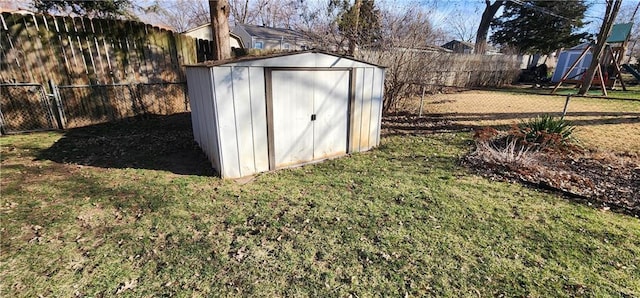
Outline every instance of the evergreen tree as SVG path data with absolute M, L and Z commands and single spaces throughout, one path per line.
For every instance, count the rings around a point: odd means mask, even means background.
M 554 1 L 542 0 L 522 0 L 520 1 L 508 1 L 504 6 L 504 10 L 501 16 L 492 21 L 493 34 L 490 38 L 492 42 L 513 48 L 520 54 L 535 53 L 549 53 L 561 47 L 572 47 L 589 38 L 590 34 L 583 32 L 576 32 L 586 24 L 583 20 L 588 7 L 583 0 Z
M 376 46 L 381 40 L 382 36 L 382 32 L 380 11 L 377 9 L 373 0 L 357 0 L 352 6 L 348 0 L 330 0 L 330 10 L 333 7 L 341 9 L 337 21 L 339 31 L 350 40 L 350 47 L 356 44 L 360 46 Z

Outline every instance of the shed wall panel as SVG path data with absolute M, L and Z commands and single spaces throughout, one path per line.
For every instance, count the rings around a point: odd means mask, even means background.
M 269 171 L 268 146 L 267 128 L 266 107 L 264 69 L 259 67 L 249 67 L 249 78 L 250 82 L 249 89 L 251 100 L 251 112 L 254 155 L 256 172 Z
M 216 109 L 218 128 L 218 137 L 220 144 L 220 155 L 223 166 L 221 170 L 222 177 L 241 177 L 239 161 L 239 150 L 236 136 L 237 132 L 235 116 L 233 93 L 233 85 L 232 68 L 227 66 L 212 67 L 213 75 L 213 79 L 215 87 Z
M 273 131 L 275 167 L 284 167 L 307 162 L 313 160 L 313 124 L 310 118 L 314 111 L 313 103 L 315 72 L 311 71 L 272 71 Z
M 370 132 L 369 141 L 371 147 L 378 146 L 380 143 L 380 136 L 381 124 L 383 101 L 384 79 L 385 81 L 384 69 L 376 68 L 373 74 L 372 82 L 373 82 L 371 101 L 371 110 L 372 112 L 370 122 Z
M 361 128 L 360 127 L 359 145 L 360 151 L 368 150 L 373 146 L 370 142 L 370 128 L 372 113 L 372 106 L 371 102 L 372 98 L 372 91 L 375 86 L 373 85 L 374 69 L 372 68 L 361 68 L 364 75 L 363 78 L 363 99 L 361 105 L 362 105 L 361 109 L 362 113 L 360 118 L 360 122 Z
M 565 73 L 566 74 L 570 67 L 577 59 L 582 53 L 582 51 L 570 50 L 560 53 L 553 76 L 551 81 L 555 83 L 559 81 Z M 587 70 L 591 62 L 592 54 L 588 52 L 583 59 L 578 63 L 574 69 L 569 75 L 566 79 L 575 80 L 579 80 L 582 78 L 582 74 Z
M 364 79 L 364 73 L 362 69 L 355 69 L 355 98 L 353 102 L 353 106 L 351 107 L 352 119 L 351 127 L 350 132 L 350 152 L 360 152 L 360 142 L 362 115 L 362 103 L 364 94 L 363 90 L 365 86 L 363 79 Z
M 348 111 L 349 97 L 350 71 L 315 71 L 314 94 L 314 113 L 317 119 L 313 121 L 314 137 L 314 149 L 313 156 L 314 160 L 327 158 L 346 154 L 347 150 L 348 122 L 349 116 Z
M 211 90 L 211 86 L 207 86 L 206 83 L 202 82 L 201 77 L 208 77 L 206 76 L 201 76 L 202 72 L 208 69 L 199 69 L 193 68 L 186 72 L 188 82 L 192 82 L 188 85 L 189 103 L 191 111 L 191 119 L 194 138 L 196 142 L 203 150 L 205 149 L 202 144 L 201 136 L 201 132 L 199 120 L 199 113 L 203 113 L 199 107 L 199 103 L 201 99 L 202 95 L 203 89 Z
M 235 119 L 237 145 L 238 149 L 239 167 L 240 175 L 244 176 L 252 174 L 256 172 L 254 153 L 252 115 L 250 92 L 249 67 L 234 67 L 232 71 L 232 81 L 233 103 Z
M 201 124 L 205 128 L 207 145 L 210 151 L 209 159 L 218 173 L 221 173 L 224 166 L 221 160 L 220 143 L 218 125 L 218 116 L 215 97 L 215 86 L 213 82 L 212 70 L 208 70 L 206 78 L 207 82 L 211 87 L 202 99 L 203 99 L 202 103 L 205 108 L 199 117 Z
M 192 124 L 194 128 L 194 137 L 207 156 L 215 170 L 220 174 L 221 164 L 218 146 L 218 135 L 216 130 L 217 122 L 214 104 L 214 87 L 211 75 L 211 70 L 207 68 L 190 68 L 187 72 L 187 76 L 188 82 L 193 82 L 188 84 L 192 115 Z

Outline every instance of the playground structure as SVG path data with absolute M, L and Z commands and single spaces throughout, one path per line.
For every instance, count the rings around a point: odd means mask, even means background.
M 622 67 L 628 72 L 635 77 L 638 82 L 640 82 L 640 72 L 639 72 L 628 64 L 622 64 Z
M 596 74 L 592 82 L 593 85 L 599 86 L 604 96 L 607 96 L 607 89 L 613 90 L 618 82 L 625 92 L 627 90 L 622 77 L 621 67 L 623 67 L 633 75 L 640 81 L 640 74 L 630 66 L 621 64 L 623 58 L 626 51 L 633 23 L 623 23 L 614 25 L 608 38 L 607 38 L 603 55 L 596 70 Z M 563 75 L 554 88 L 551 93 L 554 94 L 563 83 L 572 83 L 576 84 L 576 89 L 585 83 L 584 70 L 576 74 L 574 71 L 578 65 L 586 65 L 590 64 L 585 60 L 592 57 L 591 52 L 595 44 L 589 44 L 584 47 L 582 52 L 569 68 L 561 69 L 557 67 L 556 72 L 561 71 Z M 554 72 L 554 77 L 558 76 Z M 570 56 L 566 56 L 568 60 Z

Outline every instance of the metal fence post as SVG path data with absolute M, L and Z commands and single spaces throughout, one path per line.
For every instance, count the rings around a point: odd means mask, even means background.
M 571 98 L 572 94 L 568 94 L 566 98 L 566 99 L 563 110 L 562 115 L 560 119 L 563 120 L 566 114 L 569 102 Z
M 50 79 L 48 82 L 52 94 L 48 94 L 48 95 L 53 97 L 54 101 L 54 106 L 56 110 L 56 118 L 59 130 L 60 129 L 65 129 L 66 127 L 66 119 L 64 111 L 64 109 L 60 95 L 59 90 L 54 81 Z
M 419 117 L 422 117 L 423 107 L 424 98 L 425 92 L 425 85 L 423 85 L 422 88 L 422 93 L 421 97 L 420 102 Z

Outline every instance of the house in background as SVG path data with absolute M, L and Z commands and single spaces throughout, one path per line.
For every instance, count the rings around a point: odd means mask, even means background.
M 441 46 L 442 47 L 450 50 L 454 53 L 469 54 L 474 54 L 475 43 L 456 40 L 453 40 Z M 493 55 L 500 54 L 498 49 L 488 45 L 487 48 L 486 55 Z
M 281 28 L 276 28 L 246 24 L 236 24 L 231 32 L 240 37 L 247 49 L 276 50 L 292 51 L 305 50 L 311 48 L 311 41 L 299 32 L 293 30 Z
M 417 53 L 450 53 L 454 52 L 452 50 L 437 46 L 433 45 L 422 45 L 424 46 L 420 46 L 412 47 L 411 46 L 405 47 L 401 46 L 399 47 L 393 47 L 392 50 L 395 51 L 399 51 Z
M 473 54 L 475 45 L 473 43 L 456 40 L 453 40 L 441 46 L 442 47 L 450 50 L 456 53 L 469 54 Z
M 207 40 L 211 41 L 212 39 L 213 41 L 212 34 L 211 24 L 209 23 L 187 30 L 182 33 L 188 36 L 199 39 Z M 230 42 L 231 48 L 236 48 L 241 49 L 246 48 L 245 45 L 240 37 L 232 32 L 230 32 Z

